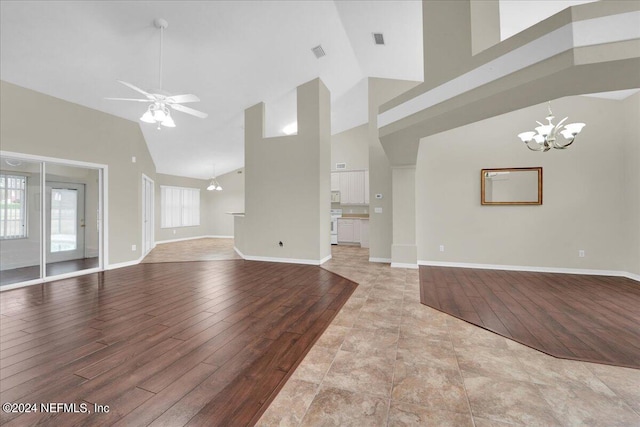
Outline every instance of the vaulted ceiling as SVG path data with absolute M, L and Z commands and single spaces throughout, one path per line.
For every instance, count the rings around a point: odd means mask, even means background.
M 157 130 L 155 125 L 140 123 L 158 172 L 206 179 L 211 176 L 213 167 L 221 174 L 243 166 L 243 131 L 244 109 L 259 102 L 266 102 L 267 135 L 282 135 L 285 126 L 295 121 L 295 87 L 319 76 L 330 90 L 332 98 L 332 132 L 336 133 L 364 123 L 367 119 L 367 76 L 422 81 L 423 73 L 421 2 L 416 0 L 290 1 L 249 1 L 0 1 L 0 79 L 136 122 L 145 110 L 147 104 L 104 100 L 108 97 L 136 98 L 140 95 L 115 81 L 123 80 L 147 90 L 158 89 L 159 32 L 152 23 L 155 18 L 165 18 L 169 25 L 164 34 L 162 89 L 171 94 L 193 93 L 202 100 L 189 106 L 208 113 L 208 118 L 200 119 L 178 112 L 172 114 L 177 127 Z M 505 28 L 517 22 L 518 2 L 502 0 L 503 34 L 516 32 L 529 25 L 523 20 L 520 28 Z M 553 8 L 562 8 L 579 1 L 535 1 L 540 20 L 554 13 Z M 383 32 L 386 45 L 375 46 L 373 32 Z M 327 55 L 317 60 L 310 48 L 322 46 Z

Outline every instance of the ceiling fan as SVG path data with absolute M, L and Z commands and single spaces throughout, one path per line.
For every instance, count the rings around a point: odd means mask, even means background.
M 159 85 L 160 89 L 152 90 L 157 93 L 148 92 L 128 82 L 117 80 L 120 83 L 138 92 L 146 97 L 146 99 L 128 98 L 105 98 L 109 100 L 126 101 L 145 102 L 150 104 L 147 110 L 142 116 L 140 120 L 147 123 L 158 124 L 158 129 L 161 129 L 160 125 L 167 127 L 176 127 L 170 113 L 170 109 L 178 111 L 201 118 L 207 118 L 207 114 L 183 105 L 185 103 L 198 102 L 201 100 L 194 94 L 170 95 L 162 90 L 162 64 L 163 42 L 163 32 L 168 26 L 167 21 L 158 17 L 154 22 L 155 27 L 160 29 L 160 45 L 159 68 Z

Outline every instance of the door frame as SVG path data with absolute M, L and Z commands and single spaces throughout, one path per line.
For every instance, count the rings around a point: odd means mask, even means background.
M 99 198 L 98 202 L 99 212 L 98 222 L 99 240 L 99 265 L 95 268 L 46 277 L 45 272 L 46 248 L 45 244 L 40 244 L 40 261 L 41 271 L 40 278 L 3 286 L 1 291 L 49 282 L 62 279 L 84 275 L 91 273 L 103 271 L 109 267 L 109 236 L 108 181 L 108 165 L 104 164 L 65 159 L 10 151 L 0 150 L 0 156 L 19 158 L 28 161 L 41 162 L 40 173 L 40 189 L 45 188 L 46 168 L 47 163 L 90 168 L 97 169 L 99 175 L 98 192 Z M 40 211 L 40 236 L 46 236 L 46 225 L 44 209 Z M 46 192 L 41 190 L 38 199 L 41 206 L 45 206 Z
M 141 213 L 142 211 L 141 224 L 142 233 L 141 246 L 141 258 L 144 258 L 155 246 L 155 181 L 143 173 L 142 174 L 142 193 L 141 202 L 142 206 Z M 150 220 L 151 224 L 150 229 L 150 248 L 145 248 L 146 240 L 145 216 L 146 210 L 146 185 L 147 181 L 150 185 L 151 190 L 150 197 Z
M 45 190 L 46 195 L 45 212 L 45 220 L 48 228 L 45 236 L 46 256 L 47 263 L 65 261 L 69 259 L 61 254 L 51 252 L 51 239 L 52 239 L 50 227 L 51 227 L 52 205 L 52 193 L 53 189 L 73 189 L 78 191 L 78 198 L 77 202 L 78 212 L 81 210 L 81 215 L 78 213 L 76 234 L 77 245 L 82 247 L 74 250 L 75 254 L 70 260 L 80 259 L 86 257 L 86 237 L 85 233 L 86 223 L 86 184 L 74 182 L 46 181 Z

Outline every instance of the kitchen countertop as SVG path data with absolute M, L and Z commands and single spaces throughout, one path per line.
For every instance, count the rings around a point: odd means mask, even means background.
M 369 220 L 369 215 L 367 214 L 343 214 L 342 217 L 337 218 L 340 219 L 352 219 Z

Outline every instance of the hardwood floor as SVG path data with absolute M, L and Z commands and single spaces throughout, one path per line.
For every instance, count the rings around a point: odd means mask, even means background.
M 554 356 L 569 359 L 586 361 L 640 369 L 640 285 L 632 279 L 613 277 L 437 267 L 420 266 L 421 303 L 429 306 Z
M 257 420 L 287 379 L 357 286 L 354 282 L 318 267 L 311 266 L 230 260 L 211 262 L 141 264 L 136 266 L 0 293 L 0 389 L 2 402 L 40 402 L 86 403 L 93 412 L 93 404 L 109 405 L 109 413 L 1 413 L 0 422 L 7 425 L 120 425 L 124 426 L 165 425 L 175 426 L 190 425 L 251 425 Z

